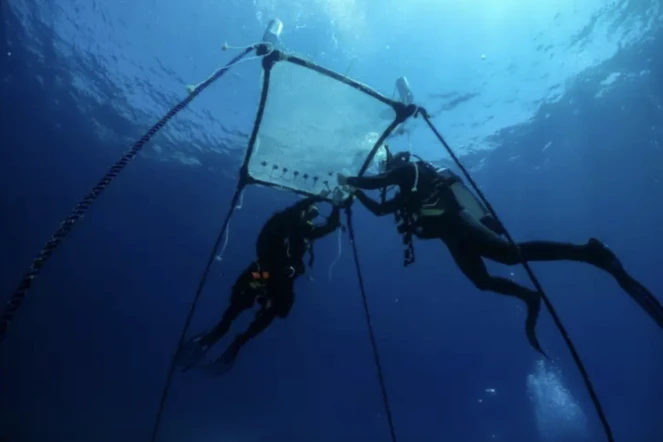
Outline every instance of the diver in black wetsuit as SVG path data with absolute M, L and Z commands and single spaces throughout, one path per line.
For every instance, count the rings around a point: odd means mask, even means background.
M 308 251 L 310 256 L 309 266 L 313 264 L 312 242 L 336 230 L 340 226 L 339 217 L 340 193 L 336 193 L 331 214 L 324 225 L 314 225 L 313 220 L 319 215 L 319 210 L 314 204 L 324 199 L 329 192 L 325 192 L 318 197 L 308 197 L 282 211 L 275 213 L 266 223 L 260 233 L 256 243 L 257 259 L 248 266 L 238 278 L 233 286 L 230 298 L 230 304 L 219 323 L 209 333 L 195 337 L 180 350 L 179 363 L 189 368 L 199 362 L 209 349 L 213 346 L 227 333 L 232 322 L 244 311 L 250 309 L 256 304 L 260 306 L 253 321 L 245 332 L 238 335 L 218 360 L 212 365 L 222 370 L 231 366 L 243 345 L 266 329 L 276 317 L 286 318 L 294 304 L 294 284 L 297 277 L 305 273 L 304 256 Z
M 439 238 L 445 243 L 462 272 L 480 289 L 517 297 L 527 304 L 526 332 L 532 347 L 543 353 L 536 337 L 534 329 L 540 308 L 540 294 L 508 279 L 492 276 L 488 273 L 482 258 L 487 258 L 506 265 L 516 265 L 522 259 L 529 261 L 546 261 L 567 260 L 585 262 L 610 273 L 627 293 L 663 328 L 663 308 L 658 300 L 643 286 L 627 273 L 617 257 L 599 240 L 592 238 L 585 244 L 576 244 L 545 241 L 531 241 L 519 243 L 520 252 L 501 236 L 504 232 L 503 228 L 463 185 L 460 178 L 447 169 L 437 169 L 429 163 L 422 161 L 410 161 L 410 153 L 399 153 L 392 157 L 388 155 L 385 173 L 370 177 L 347 177 L 339 173 L 338 184 L 367 190 L 384 189 L 390 186 L 398 186 L 400 192 L 392 199 L 379 204 L 359 189 L 354 194 L 370 212 L 378 216 L 397 212 L 404 223 L 398 228 L 401 234 L 414 233 L 417 237 L 426 239 Z

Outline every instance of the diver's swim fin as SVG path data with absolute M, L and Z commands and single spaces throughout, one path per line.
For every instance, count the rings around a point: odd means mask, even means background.
M 182 346 L 179 351 L 177 357 L 177 363 L 184 367 L 184 371 L 188 370 L 199 363 L 203 359 L 210 347 L 201 343 L 204 334 L 201 334 L 194 337 Z
M 590 263 L 604 270 L 609 273 L 615 278 L 622 289 L 651 316 L 654 321 L 663 329 L 663 307 L 660 303 L 647 288 L 631 277 L 625 270 L 623 265 L 616 255 L 603 243 L 595 238 L 591 238 L 587 245 L 590 252 Z
M 530 344 L 533 348 L 547 359 L 550 359 L 542 348 L 536 335 L 536 331 L 535 329 L 541 306 L 541 297 L 537 292 L 536 297 L 537 298 L 526 300 L 527 310 L 526 327 L 526 335 Z
M 615 275 L 616 280 L 625 292 L 648 313 L 651 318 L 657 323 L 659 327 L 663 328 L 663 307 L 660 303 L 647 288 L 631 277 L 624 271 L 623 274 Z

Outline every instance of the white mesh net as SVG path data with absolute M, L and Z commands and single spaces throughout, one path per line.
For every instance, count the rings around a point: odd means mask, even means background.
M 275 63 L 271 71 L 269 89 L 262 121 L 258 131 L 254 150 L 248 164 L 248 171 L 250 176 L 263 182 L 312 194 L 336 187 L 336 173 L 343 173 L 352 176 L 358 174 L 372 147 L 396 116 L 392 107 L 353 87 L 312 69 L 284 61 Z M 379 155 L 371 164 L 378 164 Z M 369 173 L 375 172 L 374 166 Z

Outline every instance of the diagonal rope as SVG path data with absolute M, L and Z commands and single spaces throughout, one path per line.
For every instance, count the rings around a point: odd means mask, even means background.
M 355 265 L 357 273 L 360 290 L 362 298 L 366 321 L 368 326 L 370 340 L 377 369 L 379 382 L 388 425 L 392 442 L 397 442 L 393 421 L 392 414 L 384 379 L 383 372 L 371 319 L 366 295 L 356 246 L 352 220 L 352 216 L 351 207 L 346 208 L 347 224 L 350 240 L 352 246 Z
M 542 287 L 528 263 L 523 257 L 520 249 L 515 241 L 508 231 L 504 227 L 504 233 L 508 241 L 517 251 L 519 260 L 526 271 L 533 285 L 539 293 L 552 317 L 554 322 L 561 334 L 582 376 L 584 382 L 601 422 L 608 441 L 614 442 L 613 434 L 610 426 L 594 388 L 589 375 L 574 345 L 552 303 L 544 292 Z M 460 169 L 494 219 L 504 226 L 497 214 L 475 182 L 453 151 L 430 120 L 429 116 L 425 110 L 421 109 L 419 111 L 430 128 L 450 155 L 455 163 Z
M 234 211 L 238 204 L 244 185 L 241 180 L 232 199 L 231 205 L 212 249 L 205 268 L 200 280 L 183 328 L 179 338 L 177 348 L 173 356 L 163 391 L 161 397 L 150 441 L 155 442 L 157 439 L 167 400 L 169 395 L 170 389 L 177 364 L 177 358 L 191 324 L 192 319 L 216 256 L 218 249 L 222 242 L 229 223 Z
M 107 172 L 93 188 L 75 207 L 69 216 L 65 219 L 49 241 L 42 248 L 26 273 L 8 302 L 0 317 L 0 343 L 5 335 L 10 324 L 24 300 L 34 280 L 40 273 L 44 265 L 73 229 L 74 225 L 80 220 L 105 189 L 154 136 L 158 132 L 176 115 L 189 105 L 192 100 L 200 93 L 223 75 L 228 69 L 239 61 L 255 47 L 249 47 L 195 88 L 187 97 L 172 108 L 134 144 L 132 148 L 123 155 Z

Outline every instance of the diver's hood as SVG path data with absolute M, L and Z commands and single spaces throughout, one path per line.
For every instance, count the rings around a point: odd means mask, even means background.
M 409 152 L 400 152 L 394 155 L 389 152 L 387 156 L 386 165 L 386 169 L 389 170 L 393 168 L 408 162 L 410 161 L 411 155 Z

